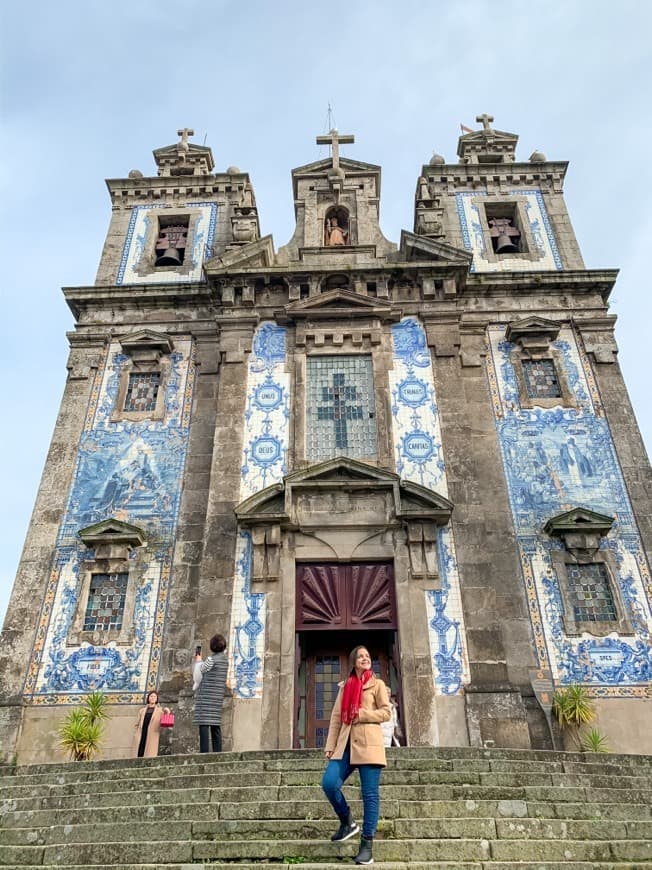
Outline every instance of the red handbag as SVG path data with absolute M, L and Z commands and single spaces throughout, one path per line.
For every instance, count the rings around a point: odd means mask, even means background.
M 174 726 L 175 722 L 174 712 L 165 713 L 165 712 L 161 714 L 160 727 L 165 728 L 170 728 Z

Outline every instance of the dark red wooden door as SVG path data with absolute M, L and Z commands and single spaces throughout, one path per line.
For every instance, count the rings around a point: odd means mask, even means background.
M 297 566 L 297 591 L 296 624 L 297 630 L 302 631 L 333 629 L 342 630 L 363 628 L 396 629 L 396 614 L 393 566 L 389 563 L 364 563 L 334 564 L 301 564 Z

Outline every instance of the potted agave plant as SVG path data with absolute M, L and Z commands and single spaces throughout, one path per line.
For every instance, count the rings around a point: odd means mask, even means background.
M 71 710 L 62 723 L 59 729 L 59 744 L 62 749 L 67 752 L 72 760 L 78 761 L 91 760 L 99 751 L 104 723 L 108 716 L 106 709 L 106 698 L 102 692 L 94 691 L 85 697 L 81 706 Z

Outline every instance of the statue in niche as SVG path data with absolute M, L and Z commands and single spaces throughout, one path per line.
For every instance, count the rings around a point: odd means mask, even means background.
M 420 176 L 418 180 L 417 191 L 417 202 L 424 202 L 431 201 L 432 197 L 430 191 L 427 180 L 424 176 Z
M 330 246 L 347 245 L 348 230 L 344 227 L 340 227 L 338 217 L 334 215 L 326 218 L 326 244 Z
M 247 182 L 244 187 L 239 204 L 239 209 L 245 214 L 256 208 L 254 199 L 253 190 L 251 183 Z

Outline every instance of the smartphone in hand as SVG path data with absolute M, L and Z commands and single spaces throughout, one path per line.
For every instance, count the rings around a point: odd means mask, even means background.
M 195 649 L 195 654 L 196 656 L 200 656 L 201 654 L 202 647 L 201 645 L 197 645 Z

